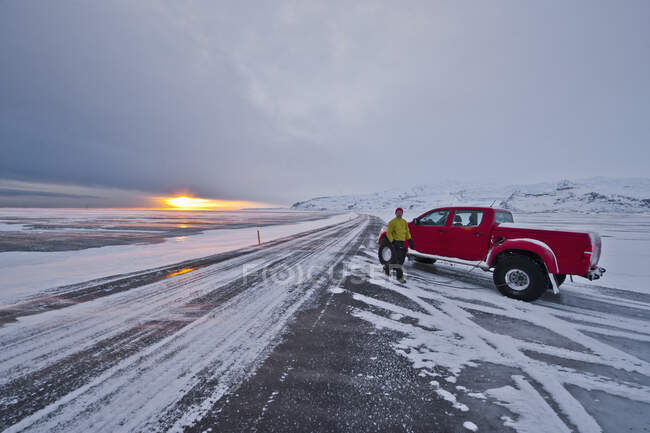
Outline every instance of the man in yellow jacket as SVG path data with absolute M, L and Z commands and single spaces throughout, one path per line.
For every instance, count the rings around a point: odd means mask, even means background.
M 402 266 L 404 262 L 406 254 L 405 242 L 408 241 L 411 248 L 414 248 L 407 222 L 402 218 L 403 212 L 403 208 L 396 208 L 395 213 L 396 217 L 389 222 L 387 227 L 386 236 L 392 247 L 392 256 L 390 265 L 388 264 L 384 265 L 384 272 L 389 276 L 391 268 L 396 270 L 396 277 L 401 282 L 405 282 L 403 275 L 403 270 Z

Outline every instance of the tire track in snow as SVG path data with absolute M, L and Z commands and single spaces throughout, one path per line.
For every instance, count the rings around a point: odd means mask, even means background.
M 239 266 L 244 263 L 244 259 L 237 259 L 230 262 L 224 263 L 173 279 L 143 287 L 127 293 L 118 294 L 106 301 L 100 300 L 94 303 L 78 306 L 70 310 L 49 312 L 42 315 L 21 319 L 21 323 L 25 322 L 25 326 L 8 326 L 0 330 L 2 341 L 8 340 L 7 344 L 2 344 L 1 385 L 9 379 L 37 369 L 95 344 L 98 340 L 110 338 L 121 333 L 129 332 L 132 327 L 152 327 L 156 325 L 146 324 L 152 312 L 160 310 L 167 311 L 181 304 L 214 288 L 203 283 L 203 279 L 210 280 L 217 274 L 221 276 L 223 285 L 241 276 Z M 51 345 L 53 339 L 59 340 L 56 346 Z
M 77 415 L 89 411 L 93 414 L 99 401 L 118 399 L 134 403 L 126 408 L 131 411 L 138 407 L 137 415 L 127 420 L 133 426 L 152 421 L 160 408 L 153 409 L 154 403 L 143 401 L 143 395 L 157 382 L 166 378 L 176 385 L 180 396 L 200 383 L 212 380 L 211 385 L 200 392 L 215 395 L 212 385 L 218 386 L 224 377 L 232 385 L 245 372 L 238 363 L 252 365 L 295 310 L 307 297 L 309 285 L 326 282 L 327 274 L 304 281 L 296 287 L 271 287 L 276 293 L 274 298 L 265 293 L 262 275 L 247 276 L 246 284 L 239 275 L 225 283 L 220 275 L 210 275 L 211 271 L 209 266 L 199 273 L 183 275 L 176 281 L 186 280 L 172 291 L 166 282 L 157 283 L 100 300 L 100 305 L 108 310 L 118 304 L 118 313 L 136 301 L 140 304 L 138 316 L 148 313 L 155 318 L 134 326 L 126 321 L 130 328 L 115 336 L 112 341 L 98 341 L 86 351 L 76 353 L 6 384 L 0 390 L 0 411 L 5 427 L 18 422 L 12 428 L 68 428 L 83 430 L 77 423 L 82 422 Z M 287 252 L 282 244 L 258 253 L 258 262 L 274 273 L 282 271 L 287 263 L 295 265 L 311 262 L 317 256 L 319 265 L 324 268 L 362 231 L 367 222 L 366 216 L 354 221 L 309 235 L 291 245 Z M 189 297 L 177 292 L 187 289 L 187 279 L 207 282 L 206 287 Z M 175 311 L 161 311 L 160 300 L 149 305 L 149 310 L 141 303 L 157 297 L 164 298 L 169 306 L 185 302 Z M 252 337 L 260 343 L 251 348 L 243 347 L 238 340 Z M 155 380 L 136 388 L 132 385 L 154 373 Z M 214 331 L 221 319 L 238 324 Z M 248 312 L 248 320 L 244 323 L 237 319 L 237 313 Z M 103 317 L 90 314 L 90 319 L 100 322 L 95 325 L 101 328 Z M 221 272 L 239 270 L 240 262 Z M 166 383 L 157 390 L 163 393 L 171 384 Z M 91 303 L 67 309 L 86 309 Z M 211 350 L 220 346 L 227 348 L 221 351 Z M 188 357 L 194 361 L 189 365 L 184 361 Z M 167 397 L 173 400 L 179 398 L 174 395 Z M 169 320 L 170 315 L 181 320 Z M 75 371 L 78 376 L 70 380 Z
M 176 414 L 171 419 L 177 418 L 170 431 L 182 431 L 184 427 L 189 426 L 210 412 L 227 390 L 227 389 L 218 385 L 223 382 L 221 368 L 213 368 L 216 364 L 209 367 L 210 372 L 203 372 L 204 377 L 212 378 L 200 382 L 197 387 L 185 395 L 183 399 L 171 412 Z M 329 289 L 333 284 L 337 284 L 345 277 L 344 261 L 355 251 L 359 248 L 361 241 L 365 236 L 369 221 L 366 217 L 363 225 L 357 228 L 349 240 L 336 241 L 337 247 L 331 250 L 336 252 L 336 256 L 327 261 L 330 265 L 329 269 L 324 269 L 310 279 L 300 284 L 296 289 L 300 291 L 308 291 L 314 293 Z M 166 430 L 169 424 L 164 423 L 154 430 Z M 191 404 L 187 406 L 193 400 L 202 402 L 199 404 Z M 292 316 L 299 305 L 295 305 L 291 313 Z M 256 366 L 263 359 L 258 358 L 255 362 Z M 248 371 L 245 375 L 250 375 L 253 371 Z M 339 278 L 333 280 L 333 276 L 340 276 Z M 283 328 L 286 320 L 282 320 Z M 234 383 L 239 384 L 239 378 Z M 162 420 L 170 418 L 166 416 Z
M 22 409 L 20 415 L 43 406 L 44 402 L 56 400 L 56 394 L 47 394 L 45 399 L 38 398 L 40 389 L 53 389 L 63 393 L 68 389 L 73 389 L 80 383 L 98 373 L 109 368 L 121 359 L 134 353 L 142 347 L 161 339 L 186 325 L 188 320 L 168 322 L 149 321 L 136 326 L 143 329 L 146 338 L 141 338 L 142 332 L 133 334 L 132 325 L 126 324 L 127 328 L 122 334 L 105 341 L 98 342 L 86 351 L 74 354 L 46 368 L 16 380 L 2 388 L 0 395 L 6 396 L 4 400 L 12 403 L 6 407 L 0 406 L 0 414 L 4 416 L 18 406 Z M 132 317 L 142 317 L 146 312 L 153 311 L 152 307 L 161 308 L 160 303 L 148 304 L 139 296 L 134 299 L 128 296 L 128 301 L 117 302 L 117 304 L 142 305 L 136 312 L 132 313 Z M 185 283 L 174 282 L 173 287 L 155 287 L 153 292 L 170 299 L 171 288 L 183 287 Z M 213 291 L 213 306 L 221 300 L 226 300 L 236 294 L 225 285 L 225 290 L 229 292 L 220 297 L 222 290 Z M 321 236 L 317 236 L 303 247 L 295 249 L 298 253 L 313 250 Z M 21 399 L 6 392 L 12 388 L 25 397 Z M 202 299 L 200 304 L 195 301 L 189 303 L 202 305 L 201 310 L 211 307 Z M 240 276 L 239 263 L 226 267 L 230 269 L 236 268 L 236 277 Z M 131 347 L 131 351 L 123 349 L 117 352 L 109 349 L 113 347 Z M 100 315 L 97 325 L 100 328 L 106 326 Z M 133 338 L 137 338 L 140 344 L 132 348 Z M 172 296 L 172 303 L 179 301 Z M 93 364 L 93 368 L 89 368 L 87 363 Z M 48 343 L 53 338 L 48 335 Z M 211 276 L 208 272 L 207 279 Z M 92 359 L 88 358 L 92 353 Z M 80 375 L 80 371 L 85 373 Z
M 167 310 L 185 301 L 191 305 L 186 310 L 196 308 L 189 299 L 213 291 L 213 287 L 204 288 L 206 280 L 216 284 L 211 278 L 219 274 L 225 283 L 233 281 L 240 276 L 241 267 L 246 264 L 273 259 L 277 253 L 270 255 L 264 248 L 249 255 L 239 257 L 181 276 L 142 287 L 135 291 L 117 294 L 111 297 L 108 308 L 99 300 L 93 303 L 94 307 L 77 306 L 72 313 L 61 311 L 52 311 L 43 316 L 27 317 L 20 320 L 26 325 L 18 327 L 6 326 L 0 329 L 0 362 L 0 385 L 19 373 L 11 368 L 38 368 L 41 364 L 38 360 L 50 362 L 89 346 L 102 336 L 106 338 L 128 330 L 133 322 L 140 326 L 144 326 L 150 311 L 156 311 L 152 308 Z M 301 236 L 309 235 L 314 239 L 330 235 L 335 228 L 331 227 L 307 232 Z M 52 338 L 59 340 L 59 344 L 54 348 L 51 343 Z M 304 247 L 298 243 L 292 247 L 297 251 Z M 120 314 L 109 316 L 110 311 L 120 310 Z M 292 241 L 297 235 L 289 237 Z
M 141 286 L 151 284 L 163 280 L 173 274 L 188 268 L 197 269 L 273 247 L 312 234 L 331 229 L 336 225 L 330 225 L 266 242 L 261 245 L 222 253 L 197 259 L 188 260 L 172 265 L 126 274 L 109 276 L 94 280 L 60 287 L 47 290 L 41 294 L 9 305 L 0 305 L 0 325 L 13 322 L 19 317 L 27 316 L 68 307 L 81 302 L 86 302 L 132 289 Z
M 587 295 L 566 289 L 562 298 L 555 298 L 552 302 L 524 303 L 501 297 L 486 278 L 477 274 L 475 285 L 471 284 L 467 273 L 450 270 L 444 266 L 426 267 L 418 265 L 408 267 L 409 283 L 404 287 L 382 277 L 375 259 L 359 259 L 369 271 L 363 276 L 372 284 L 416 303 L 422 309 L 414 310 L 395 296 L 350 292 L 354 299 L 368 306 L 352 313 L 380 327 L 396 331 L 405 336 L 395 347 L 396 351 L 411 360 L 414 366 L 429 375 L 452 374 L 452 384 L 465 367 L 472 367 L 487 362 L 520 369 L 525 375 L 513 381 L 518 388 L 507 387 L 494 391 L 491 396 L 511 399 L 505 406 L 516 412 L 517 420 L 506 420 L 506 424 L 528 432 L 533 425 L 540 431 L 545 426 L 533 422 L 541 409 L 555 426 L 548 431 L 557 431 L 557 425 L 566 425 L 565 429 L 585 432 L 597 432 L 602 430 L 599 424 L 607 415 L 594 415 L 569 391 L 568 386 L 577 386 L 583 389 L 601 391 L 620 398 L 650 404 L 650 363 L 636 356 L 633 351 L 624 351 L 595 336 L 600 334 L 629 339 L 647 345 L 650 327 L 648 312 L 649 303 L 638 297 L 629 301 L 596 292 L 593 300 L 583 309 L 578 301 Z M 508 329 L 498 317 L 558 336 L 556 344 L 530 342 Z M 496 318 L 501 327 L 487 329 L 475 317 L 478 312 Z M 545 407 L 530 407 L 525 398 L 545 403 Z M 573 360 L 573 369 L 552 360 Z M 455 273 L 461 278 L 455 284 L 449 280 Z M 572 342 L 571 348 L 564 347 L 563 341 Z M 535 383 L 533 387 L 520 381 Z
M 307 236 L 328 235 L 337 226 L 328 226 L 283 238 L 255 247 L 186 262 L 181 265 L 173 265 L 160 269 L 177 269 L 192 265 L 198 270 L 189 274 L 145 286 L 148 290 L 139 290 L 126 296 L 109 289 L 112 295 L 110 307 L 86 311 L 83 307 L 75 308 L 75 314 L 57 314 L 59 307 L 49 311 L 49 320 L 44 320 L 41 316 L 34 320 L 34 316 L 22 317 L 21 322 L 26 326 L 17 327 L 0 326 L 0 386 L 14 377 L 39 368 L 48 363 L 89 347 L 100 337 L 108 338 L 127 331 L 126 319 L 142 322 L 152 304 L 165 309 L 182 302 L 183 298 L 171 298 L 168 293 L 178 291 L 180 284 L 188 294 L 187 287 L 191 287 L 210 276 L 223 273 L 234 269 L 238 271 L 245 263 L 254 263 L 269 256 L 264 250 Z M 132 284 L 122 278 L 122 286 L 134 289 L 142 282 L 140 275 L 151 273 L 146 271 L 137 276 L 136 281 Z M 112 311 L 120 305 L 124 306 L 120 316 L 106 318 L 107 311 Z M 201 269 L 201 263 L 215 261 L 219 264 L 210 266 L 206 270 Z M 74 286 L 84 291 L 89 284 L 83 283 Z M 59 344 L 54 348 L 51 343 L 51 339 L 57 339 Z M 89 320 L 88 315 L 103 316 L 95 320 Z M 162 306 L 160 298 L 167 298 L 167 303 Z M 34 314 L 28 307 L 27 314 Z M 61 333 L 64 326 L 68 333 Z M 224 256 L 233 257 L 225 261 Z M 153 274 L 158 274 L 158 270 L 153 270 Z M 299 249 L 300 242 L 294 246 Z M 224 281 L 232 281 L 234 277 Z

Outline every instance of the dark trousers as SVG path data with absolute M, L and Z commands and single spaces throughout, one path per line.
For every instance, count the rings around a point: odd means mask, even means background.
M 387 274 L 389 274 L 391 269 L 395 269 L 397 279 L 403 278 L 403 270 L 402 266 L 405 260 L 406 254 L 406 249 L 403 241 L 396 240 L 391 244 L 392 248 L 392 258 L 390 264 L 386 264 L 384 267 Z

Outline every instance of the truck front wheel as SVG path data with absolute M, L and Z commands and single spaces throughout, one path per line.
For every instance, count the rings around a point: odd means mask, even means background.
M 493 279 L 496 286 L 502 294 L 511 298 L 526 301 L 533 301 L 539 298 L 547 288 L 548 283 L 543 270 L 540 265 L 528 257 L 521 255 L 505 256 L 498 262 L 493 274 Z
M 379 247 L 378 254 L 379 260 L 382 265 L 390 264 L 392 259 L 393 253 L 391 246 L 387 240 L 382 240 Z

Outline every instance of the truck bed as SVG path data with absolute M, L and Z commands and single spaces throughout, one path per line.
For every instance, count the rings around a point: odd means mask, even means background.
M 589 270 L 591 263 L 597 263 L 600 255 L 600 237 L 596 233 L 565 230 L 556 230 L 544 229 L 513 223 L 504 223 L 495 227 L 493 231 L 494 240 L 502 237 L 506 239 L 532 239 L 544 243 L 553 251 L 562 253 L 556 255 L 560 273 L 564 274 L 583 275 Z M 590 264 L 584 261 L 585 252 L 591 252 Z

